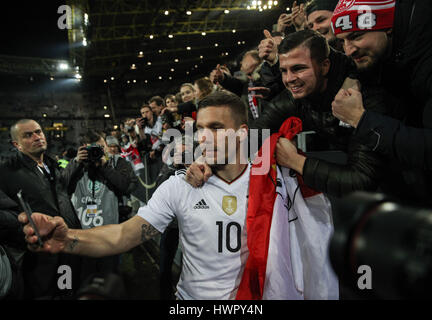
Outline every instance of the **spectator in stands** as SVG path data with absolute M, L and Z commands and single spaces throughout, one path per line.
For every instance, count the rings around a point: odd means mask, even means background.
M 110 156 L 119 155 L 121 152 L 121 150 L 119 142 L 117 138 L 113 136 L 107 136 L 105 140 L 108 148 L 108 152 Z
M 165 97 L 165 106 L 168 108 L 176 107 L 178 106 L 178 102 L 175 96 L 176 95 L 171 94 L 167 94 Z
M 204 77 L 196 80 L 193 85 L 194 89 L 194 93 L 195 97 L 193 101 L 191 100 L 185 103 L 180 104 L 177 106 L 168 107 L 164 110 L 174 113 L 178 113 L 184 115 L 190 115 L 194 118 L 196 111 L 196 104 L 201 100 L 214 91 L 214 86 L 208 77 Z M 189 87 L 189 85 L 186 86 Z
M 274 33 L 270 34 L 266 29 L 264 32 L 265 38 L 260 43 L 258 47 L 259 55 L 265 62 L 260 70 L 260 74 L 262 81 L 263 88 L 256 88 L 255 92 L 261 90 L 267 100 L 271 100 L 278 96 L 285 88 L 282 79 L 279 67 L 279 63 L 277 49 L 282 40 L 278 33 Z M 343 51 L 342 42 L 335 37 L 331 28 L 330 19 L 338 0 L 311 0 L 304 9 L 306 15 L 308 27 L 311 29 L 323 34 L 332 48 L 338 51 Z M 282 94 L 281 99 L 286 99 L 285 94 Z
M 338 51 L 343 51 L 343 45 L 341 40 L 337 39 L 333 32 L 331 25 L 331 19 L 334 10 L 339 0 L 312 0 L 305 6 L 306 21 L 308 28 L 316 31 L 322 34 L 327 40 L 329 44 L 333 48 Z
M 139 139 L 138 150 L 140 151 L 144 166 L 144 177 L 141 173 L 141 176 L 144 180 L 145 187 L 148 191 L 146 200 L 148 200 L 154 190 L 155 185 L 155 181 L 163 164 L 161 159 L 164 146 L 162 143 L 162 119 L 154 114 L 151 109 L 150 106 L 144 105 L 141 109 L 142 118 L 136 120 L 139 132 Z
M 160 118 L 153 112 L 151 106 L 143 105 L 140 110 L 142 118 L 137 119 L 137 126 L 138 126 L 140 142 L 145 141 L 151 141 L 151 150 L 147 150 L 147 148 L 140 148 L 139 146 L 140 151 L 148 152 L 151 159 L 156 159 L 156 153 L 162 151 L 159 150 L 160 144 L 160 140 L 162 133 L 162 122 Z M 148 145 L 148 143 L 145 144 Z
M 347 1 L 340 1 L 332 18 L 332 23 L 336 36 L 343 40 L 346 54 L 352 57 L 359 71 L 362 84 L 378 83 L 394 96 L 396 101 L 401 101 L 403 106 L 402 118 L 396 104 L 392 108 L 392 118 L 364 108 L 365 96 L 357 90 L 341 91 L 333 104 L 333 112 L 335 116 L 356 128 L 354 138 L 364 144 L 368 149 L 386 157 L 389 166 L 396 166 L 395 175 L 403 177 L 406 187 L 397 184 L 394 189 L 398 189 L 400 198 L 418 205 L 421 203 L 431 205 L 432 177 L 432 157 L 429 152 L 432 148 L 432 63 L 432 31 L 429 20 L 432 15 L 432 3 L 428 1 L 386 1 L 375 1 L 368 13 L 352 10 Z M 349 3 L 355 6 L 361 1 L 350 1 Z M 370 16 L 374 16 L 373 21 L 366 20 Z
M 291 14 L 284 13 L 280 15 L 277 22 L 276 31 L 287 35 L 288 34 L 295 31 L 299 31 L 305 29 L 306 23 L 305 22 L 304 4 L 297 5 L 297 1 L 294 1 L 291 10 Z M 291 27 L 295 27 L 294 31 Z
M 153 113 L 158 117 L 160 116 L 162 110 L 165 106 L 164 103 L 164 99 L 159 96 L 154 96 L 149 100 L 148 104 L 151 108 Z
M 91 130 L 81 137 L 80 146 L 77 156 L 67 169 L 76 173 L 75 179 L 70 182 L 68 188 L 72 195 L 72 202 L 83 229 L 87 229 L 99 226 L 119 223 L 119 204 L 123 202 L 122 197 L 128 195 L 135 189 L 137 180 L 130 164 L 118 155 L 110 155 L 109 151 L 104 138 L 94 131 Z M 92 273 L 107 273 L 118 272 L 118 256 L 113 256 L 97 259 L 85 259 L 84 264 L 83 281 Z
M 246 51 L 241 60 L 240 74 L 235 77 L 224 72 L 219 64 L 216 67 L 210 74 L 210 79 L 214 84 L 218 83 L 225 89 L 241 97 L 243 101 L 249 105 L 249 122 L 253 121 L 259 117 L 262 111 L 261 100 L 256 99 L 254 91 L 249 92 L 248 88 L 260 86 L 259 72 L 262 62 L 257 50 Z
M 18 268 L 18 272 L 23 279 L 24 299 L 63 299 L 72 298 L 75 290 L 80 286 L 79 277 L 72 277 L 72 289 L 59 290 L 57 283 L 59 274 L 57 269 L 64 264 L 71 267 L 73 274 L 79 275 L 81 268 L 81 259 L 63 254 L 54 256 L 49 256 L 28 251 L 25 243 L 20 235 L 21 231 L 17 219 L 18 214 L 23 211 L 19 204 L 17 196 L 18 191 L 22 190 L 23 197 L 27 200 L 32 210 L 44 212 L 51 217 L 60 216 L 71 226 L 80 229 L 80 223 L 75 213 L 66 189 L 72 176 L 65 171 L 60 171 L 56 161 L 47 155 L 47 143 L 44 132 L 36 121 L 28 119 L 21 119 L 11 126 L 10 132 L 12 141 L 18 152 L 11 154 L 8 158 L 4 158 L 0 164 L 0 232 L 1 242 L 11 254 Z
M 192 101 L 195 99 L 195 90 L 193 84 L 189 83 L 183 83 L 180 88 L 180 91 L 183 104 L 184 103 Z

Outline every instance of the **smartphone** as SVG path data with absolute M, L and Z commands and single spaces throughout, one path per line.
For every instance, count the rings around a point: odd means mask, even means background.
M 32 215 L 32 211 L 27 201 L 25 201 L 22 195 L 22 190 L 20 190 L 17 194 L 18 199 L 22 208 L 26 214 L 28 218 L 29 222 L 31 226 L 35 232 L 35 234 L 37 237 L 37 244 L 41 247 L 43 247 L 43 242 L 40 236 L 38 229 L 35 224 L 31 216 Z

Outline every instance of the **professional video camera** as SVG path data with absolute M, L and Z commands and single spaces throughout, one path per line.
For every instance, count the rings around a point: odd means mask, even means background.
M 333 204 L 333 211 L 335 231 L 330 244 L 330 256 L 333 267 L 339 277 L 341 288 L 345 288 L 353 297 L 371 299 L 418 299 L 431 298 L 432 276 L 432 209 L 415 208 L 398 204 L 382 194 L 373 194 L 361 192 L 357 192 L 340 200 L 336 200 Z M 362 284 L 365 277 L 369 277 L 369 288 L 365 288 Z
M 88 162 L 93 163 L 97 162 L 98 161 L 103 157 L 105 153 L 103 147 L 97 144 L 91 144 L 91 145 L 86 147 L 86 149 L 88 153 Z

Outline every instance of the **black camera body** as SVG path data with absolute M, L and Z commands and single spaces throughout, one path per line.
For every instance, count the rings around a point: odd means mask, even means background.
M 140 128 L 145 128 L 148 124 L 148 119 L 145 117 L 140 118 L 138 119 L 138 123 L 137 123 Z
M 91 145 L 86 147 L 86 149 L 88 153 L 88 162 L 92 162 L 93 163 L 99 161 L 105 154 L 103 147 L 100 146 L 96 144 L 91 144 Z

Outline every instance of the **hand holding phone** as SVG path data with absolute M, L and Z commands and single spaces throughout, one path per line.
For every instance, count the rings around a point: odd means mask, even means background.
M 32 215 L 32 211 L 29 205 L 24 199 L 22 195 L 22 190 L 20 190 L 17 194 L 18 199 L 22 208 L 26 214 L 28 218 L 30 224 L 34 231 L 36 236 L 37 236 L 37 242 L 38 246 L 43 247 L 43 242 L 40 236 L 39 231 L 36 226 L 31 216 Z

